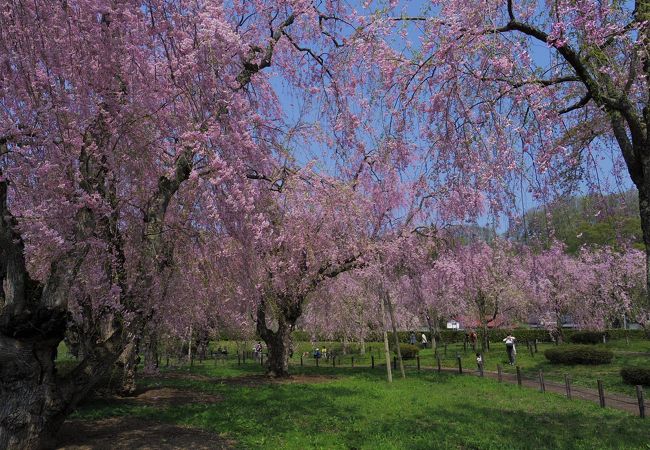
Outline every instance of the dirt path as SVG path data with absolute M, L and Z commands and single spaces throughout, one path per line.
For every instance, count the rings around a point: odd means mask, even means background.
M 153 450 L 162 449 L 227 449 L 236 448 L 234 443 L 226 441 L 216 434 L 207 432 L 197 429 L 189 428 L 132 417 L 115 417 L 99 420 L 70 420 L 65 423 L 59 435 L 60 443 L 57 449 L 62 450 L 112 450 L 149 449 Z
M 228 449 L 237 448 L 236 443 L 222 438 L 217 434 L 194 428 L 185 427 L 129 416 L 123 416 L 92 420 L 84 420 L 78 419 L 66 421 L 59 434 L 58 450 L 81 450 L 182 449 Z M 200 403 L 207 404 L 220 402 L 222 397 L 204 392 L 163 387 L 151 387 L 138 390 L 133 397 L 121 397 L 101 392 L 97 393 L 86 402 L 103 406 L 138 405 L 156 408 L 165 408 Z M 204 381 L 212 383 L 252 387 L 272 383 L 282 384 L 291 383 L 321 383 L 331 381 L 337 377 L 323 375 L 309 376 L 301 375 L 279 380 L 274 380 L 262 375 L 255 375 L 226 378 L 217 378 L 177 372 L 170 372 L 159 375 L 156 379 L 188 379 Z
M 90 420 L 67 420 L 59 433 L 59 450 L 103 450 L 116 449 L 120 450 L 135 449 L 226 449 L 235 448 L 233 443 L 225 440 L 216 434 L 197 429 L 128 416 Z M 139 405 L 164 408 L 188 404 L 205 403 L 215 403 L 221 401 L 220 397 L 201 392 L 161 387 L 139 390 L 134 397 L 109 396 L 98 394 L 87 402 L 104 406 L 125 404 L 126 405 Z
M 637 415 L 639 414 L 639 406 L 636 398 L 631 397 L 616 393 L 611 393 L 605 392 L 605 406 L 625 411 Z M 571 398 L 592 401 L 596 403 L 600 403 L 598 391 L 584 387 L 571 385 Z M 554 381 L 545 380 L 545 391 L 566 395 L 566 388 L 564 384 L 560 384 Z M 522 378 L 522 386 L 528 388 L 540 390 L 540 385 L 539 380 L 535 380 L 528 378 Z M 517 379 L 516 374 L 502 373 L 502 381 L 513 384 L 517 384 Z M 484 371 L 484 376 L 489 378 L 498 379 L 498 372 Z M 449 373 L 456 373 L 459 371 L 454 368 L 444 368 L 443 366 L 442 371 Z M 469 371 L 464 370 L 464 375 L 469 375 L 480 376 L 476 371 Z M 648 406 L 646 400 L 646 410 Z M 431 368 L 433 371 L 438 369 Z

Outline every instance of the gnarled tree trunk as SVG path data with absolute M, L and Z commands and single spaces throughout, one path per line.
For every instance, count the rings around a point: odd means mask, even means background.
M 126 343 L 123 351 L 119 359 L 118 366 L 120 366 L 122 370 L 122 377 L 120 391 L 121 395 L 129 396 L 134 394 L 137 387 L 136 383 L 137 367 L 140 361 L 140 358 L 138 353 L 139 341 L 139 336 L 131 336 L 126 339 Z
M 20 327 L 37 326 L 40 331 L 46 331 L 42 336 L 39 332 L 19 331 L 13 337 L 6 327 L 0 335 L 0 384 L 2 388 L 0 406 L 0 449 L 26 449 L 43 447 L 53 443 L 53 437 L 66 416 L 67 400 L 58 383 L 54 361 L 58 344 L 62 341 L 65 328 L 65 315 L 55 311 L 40 311 L 43 321 L 37 322 L 32 317 L 24 322 L 16 320 L 14 325 Z
M 292 342 L 291 334 L 292 334 L 295 324 L 301 313 L 301 306 L 302 302 L 292 302 L 293 307 L 284 308 L 276 319 L 277 321 L 277 330 L 270 329 L 266 322 L 266 306 L 265 302 L 261 302 L 257 309 L 257 332 L 266 345 L 268 352 L 268 356 L 265 364 L 267 375 L 274 377 L 285 377 L 289 376 L 289 361 L 291 352 Z
M 268 352 L 268 356 L 266 362 L 266 370 L 268 375 L 274 377 L 284 377 L 289 376 L 289 363 L 291 344 L 291 326 L 283 325 L 276 331 L 269 334 L 264 340 L 267 346 Z

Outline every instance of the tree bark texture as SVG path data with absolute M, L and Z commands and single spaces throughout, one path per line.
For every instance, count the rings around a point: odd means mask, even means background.
M 299 301 L 283 303 L 284 308 L 279 308 L 279 313 L 276 318 L 277 324 L 277 330 L 271 329 L 266 322 L 266 303 L 262 302 L 257 309 L 257 333 L 267 346 L 268 356 L 265 363 L 266 372 L 268 376 L 279 378 L 289 376 L 289 362 L 291 351 L 292 342 L 291 335 L 293 331 L 295 323 L 300 316 L 302 301 Z

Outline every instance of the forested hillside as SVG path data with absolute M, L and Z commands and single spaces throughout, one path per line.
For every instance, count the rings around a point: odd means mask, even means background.
M 583 245 L 608 245 L 617 247 L 623 244 L 629 244 L 639 249 L 643 249 L 640 221 L 638 214 L 638 195 L 635 189 L 623 193 L 604 196 L 579 196 L 563 199 L 545 207 L 538 207 L 527 211 L 521 223 L 507 230 L 508 237 L 521 241 L 539 240 L 548 243 L 553 236 L 567 245 L 567 252 L 574 253 Z

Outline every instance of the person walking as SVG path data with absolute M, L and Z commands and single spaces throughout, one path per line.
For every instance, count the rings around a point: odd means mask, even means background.
M 415 332 L 411 332 L 409 340 L 409 344 L 414 345 L 416 344 L 416 337 Z
M 506 345 L 506 349 L 510 365 L 515 365 L 516 349 L 515 345 L 516 339 L 516 338 L 510 334 L 509 334 L 502 340 L 504 341 Z
M 425 349 L 427 348 L 428 341 L 426 336 L 424 332 L 423 334 L 422 332 L 421 339 L 422 348 Z

